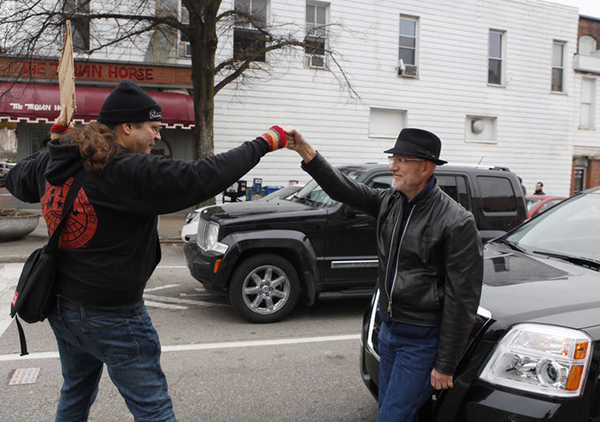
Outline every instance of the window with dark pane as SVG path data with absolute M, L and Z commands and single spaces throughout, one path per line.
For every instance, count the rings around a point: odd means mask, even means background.
M 496 31 L 489 31 L 489 48 L 488 71 L 488 83 L 498 85 L 502 84 L 502 60 L 503 38 L 503 33 Z
M 264 62 L 266 59 L 266 55 L 264 51 L 266 47 L 266 37 L 259 29 L 265 28 L 267 23 L 267 0 L 235 0 L 234 9 L 240 13 L 235 18 L 234 41 L 233 51 L 235 58 L 243 60 L 248 59 Z
M 515 193 L 509 180 L 505 178 L 495 177 L 479 176 L 478 181 L 481 191 L 481 200 L 484 213 L 511 213 L 517 211 L 517 196 Z
M 551 87 L 552 91 L 559 92 L 563 92 L 564 74 L 564 54 L 565 44 L 560 42 L 553 42 L 552 65 L 552 78 Z
M 327 31 L 327 8 L 323 5 L 313 4 L 307 3 L 306 8 L 306 30 L 307 36 L 305 42 L 305 53 L 310 67 L 325 67 L 325 54 Z
M 417 22 L 415 18 L 401 17 L 400 22 L 399 49 L 399 60 L 402 59 L 405 65 L 416 65 L 417 27 Z
M 90 21 L 89 17 L 90 7 L 90 0 L 64 0 L 63 11 L 71 22 L 73 49 L 86 51 L 90 49 Z

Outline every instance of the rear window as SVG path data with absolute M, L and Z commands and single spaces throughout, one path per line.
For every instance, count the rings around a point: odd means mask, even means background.
M 531 211 L 532 208 L 541 201 L 541 198 L 526 198 L 526 203 L 528 211 Z
M 392 175 L 388 174 L 384 175 L 381 175 L 377 176 L 371 180 L 372 181 L 366 183 L 368 187 L 382 189 L 387 189 L 391 187 L 392 179 Z
M 444 175 L 436 174 L 436 178 L 438 182 L 439 187 L 447 194 L 466 209 L 471 211 L 470 197 L 467 188 L 467 183 L 465 177 L 463 176 Z
M 500 177 L 477 176 L 477 178 L 481 193 L 482 210 L 486 213 L 501 213 L 510 212 L 512 213 L 517 211 L 517 197 L 509 179 Z

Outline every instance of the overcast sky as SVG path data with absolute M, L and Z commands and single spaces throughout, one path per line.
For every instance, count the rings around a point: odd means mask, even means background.
M 579 9 L 579 14 L 584 15 L 600 18 L 600 0 L 549 0 L 549 1 L 562 4 L 578 7 Z

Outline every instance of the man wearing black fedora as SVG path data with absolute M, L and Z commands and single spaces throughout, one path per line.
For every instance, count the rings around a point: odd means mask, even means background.
M 354 181 L 329 164 L 294 128 L 287 128 L 288 148 L 297 151 L 303 159 L 302 168 L 310 174 L 331 198 L 359 209 L 377 219 L 378 287 L 380 292 L 379 309 L 382 325 L 379 337 L 380 368 L 379 377 L 379 421 L 417 421 L 419 409 L 433 393 L 433 389 L 441 390 L 453 387 L 453 376 L 474 322 L 480 298 L 483 268 L 482 246 L 473 216 L 442 191 L 438 185 L 434 174 L 435 166 L 447 163 L 440 159 L 441 141 L 435 134 L 421 129 L 407 128 L 402 130 L 393 148 L 388 150 L 393 181 L 391 189 L 375 189 Z

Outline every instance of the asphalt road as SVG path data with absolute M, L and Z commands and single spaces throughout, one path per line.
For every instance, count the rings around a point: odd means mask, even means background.
M 145 300 L 160 337 L 163 348 L 162 361 L 179 421 L 375 421 L 377 414 L 377 404 L 362 382 L 359 371 L 359 338 L 362 315 L 369 302 L 364 300 L 327 301 L 310 308 L 300 305 L 290 317 L 280 323 L 261 325 L 247 323 L 236 316 L 225 298 L 212 298 L 189 274 L 184 262 L 181 245 L 163 245 L 163 260 L 146 287 Z M 55 341 L 47 322 L 25 326 L 30 352 L 29 357 L 20 357 L 16 325 L 7 318 L 0 316 L 0 416 L 0 421 L 53 421 L 61 384 L 60 367 Z M 105 372 L 101 380 L 99 393 L 88 420 L 98 422 L 133 421 L 125 404 Z M 0 264 L 0 308 L 6 311 L 22 264 Z M 33 383 L 10 385 L 16 374 L 28 374 Z
M 0 209 L 16 209 L 18 205 L 18 200 L 11 195 L 5 187 L 0 187 Z

